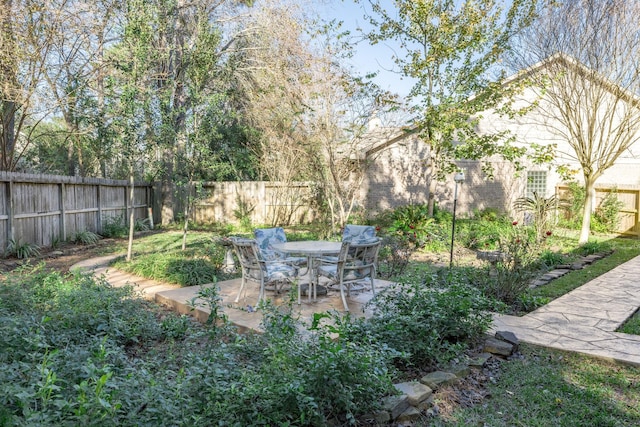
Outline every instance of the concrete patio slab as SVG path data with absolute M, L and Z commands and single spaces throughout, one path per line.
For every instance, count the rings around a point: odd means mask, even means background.
M 73 266 L 72 269 L 91 271 L 97 277 L 101 277 L 113 286 L 131 285 L 147 299 L 164 305 L 179 313 L 193 316 L 200 321 L 206 321 L 210 314 L 206 301 L 200 297 L 201 291 L 215 284 L 209 284 L 200 286 L 182 287 L 143 278 L 109 268 L 109 263 L 117 256 L 113 255 L 84 261 Z M 260 331 L 262 318 L 260 311 L 256 309 L 258 294 L 258 287 L 253 281 L 248 284 L 246 296 L 235 303 L 235 299 L 241 284 L 241 278 L 216 283 L 222 311 L 232 325 L 236 326 L 240 332 Z M 280 293 L 267 290 L 266 297 L 276 305 L 286 304 L 293 298 L 293 311 L 301 320 L 311 322 L 315 313 L 335 310 L 340 312 L 344 311 L 339 291 L 329 289 L 326 295 L 318 295 L 316 300 L 310 300 L 306 295 L 302 295 L 301 304 L 297 305 L 297 294 L 292 296 L 287 289 Z M 372 313 L 366 306 L 373 296 L 369 287 L 359 291 L 353 291 L 347 302 L 352 316 L 357 317 L 367 316 Z M 391 281 L 375 280 L 376 292 L 392 285 Z M 307 277 L 302 276 L 301 281 L 306 281 Z
M 640 337 L 615 332 L 640 306 L 640 257 L 636 257 L 537 310 L 522 317 L 495 314 L 491 331 L 509 331 L 515 334 L 520 341 L 550 348 L 575 352 L 628 364 L 640 366 Z M 81 262 L 73 267 L 93 272 L 114 286 L 133 285 L 147 298 L 168 306 L 180 313 L 192 315 L 203 321 L 209 316 L 209 310 L 199 297 L 200 287 L 188 287 L 182 288 L 157 282 L 109 269 L 108 265 L 113 256 L 108 256 Z M 236 304 L 234 300 L 240 285 L 240 279 L 217 283 L 224 313 L 240 331 L 260 331 L 261 313 L 253 310 L 257 299 L 257 288 L 250 286 L 246 298 Z M 293 304 L 296 313 L 304 320 L 310 321 L 314 313 L 332 310 L 343 311 L 339 292 L 329 291 L 327 295 L 319 296 L 317 300 L 310 303 L 305 296 L 301 305 Z M 348 301 L 352 316 L 368 316 L 364 309 L 373 294 L 369 291 L 354 293 Z M 266 294 L 277 304 L 285 304 L 290 297 L 286 291 L 280 294 L 271 291 Z M 393 283 L 376 280 L 376 288 L 380 290 Z

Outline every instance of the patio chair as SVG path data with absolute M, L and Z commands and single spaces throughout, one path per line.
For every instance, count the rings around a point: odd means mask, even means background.
M 345 311 L 349 311 L 345 295 L 350 296 L 352 286 L 370 280 L 372 293 L 375 295 L 375 278 L 377 274 L 377 261 L 378 255 L 381 245 L 381 240 L 376 240 L 361 244 L 353 244 L 348 241 L 343 241 L 340 252 L 335 262 L 329 260 L 323 259 L 317 268 L 317 276 L 327 278 L 332 281 L 334 286 L 338 286 L 340 291 Z
M 292 264 L 297 267 L 306 266 L 308 261 L 306 257 L 301 257 L 289 256 L 273 248 L 273 244 L 288 242 L 283 228 L 279 227 L 275 227 L 273 228 L 263 228 L 254 230 L 254 236 L 260 250 L 265 260 L 272 261 L 276 260 Z
M 353 244 L 360 244 L 376 242 L 379 238 L 376 235 L 376 230 L 374 226 L 362 225 L 346 224 L 343 230 L 342 240 L 343 242 L 347 241 Z M 321 260 L 331 262 L 337 262 L 338 257 L 332 256 L 325 256 Z M 353 249 L 351 250 L 348 256 L 352 256 Z
M 246 299 L 246 283 L 250 280 L 257 282 L 260 286 L 258 299 L 258 303 L 264 299 L 265 289 L 267 285 L 273 285 L 275 290 L 279 292 L 283 284 L 287 282 L 291 283 L 298 275 L 298 268 L 282 261 L 274 260 L 269 261 L 264 259 L 255 240 L 251 239 L 232 239 L 234 248 L 242 269 L 242 279 L 241 286 L 234 302 L 238 303 L 244 289 Z

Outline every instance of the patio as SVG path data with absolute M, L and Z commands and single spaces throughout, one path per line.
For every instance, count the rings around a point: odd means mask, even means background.
M 179 313 L 190 315 L 203 322 L 207 320 L 210 311 L 197 299 L 202 286 L 181 287 L 133 275 L 109 268 L 109 264 L 116 255 L 112 255 L 86 260 L 77 264 L 71 268 L 94 273 L 95 277 L 102 277 L 113 286 L 123 286 L 130 284 L 142 293 L 146 299 L 160 303 Z M 261 316 L 260 311 L 248 312 L 247 305 L 255 305 L 258 298 L 258 287 L 254 282 L 249 282 L 245 300 L 241 299 L 239 303 L 233 303 L 240 287 L 241 278 L 218 282 L 221 311 L 228 317 L 229 322 L 237 327 L 240 332 L 260 331 Z M 293 307 L 303 320 L 311 319 L 314 313 L 324 312 L 330 310 L 344 311 L 339 291 L 330 290 L 326 295 L 318 295 L 316 302 L 308 302 L 307 296 L 303 296 L 301 305 L 297 305 L 294 298 Z M 363 310 L 366 304 L 373 296 L 370 290 L 354 291 L 347 299 L 352 317 L 366 316 L 370 314 L 369 310 Z M 278 294 L 273 291 L 268 290 L 265 296 L 277 305 L 284 304 L 290 296 L 287 291 Z M 376 293 L 380 291 L 394 283 L 382 280 L 375 280 Z M 302 276 L 301 280 L 302 284 L 307 280 L 307 276 Z M 195 300 L 197 307 L 193 308 L 191 302 Z M 214 286 L 210 284 L 202 287 Z
M 241 298 L 239 303 L 233 303 L 240 287 L 241 278 L 218 283 L 221 309 L 231 324 L 237 327 L 240 332 L 260 331 L 260 324 L 262 317 L 259 311 L 251 311 L 258 298 L 258 286 L 250 282 L 247 291 L 246 300 Z M 159 303 L 172 308 L 175 312 L 191 315 L 203 322 L 207 320 L 210 310 L 198 301 L 198 296 L 201 286 L 193 286 L 155 292 L 154 300 Z M 302 297 L 302 304 L 298 305 L 296 301 L 298 294 L 294 295 L 293 308 L 302 320 L 311 320 L 314 313 L 336 310 L 342 312 L 344 310 L 339 291 L 330 289 L 325 295 L 318 295 L 316 301 L 309 302 L 306 295 Z M 370 289 L 359 291 L 352 291 L 351 296 L 347 298 L 351 315 L 355 317 L 369 316 L 371 311 L 364 306 L 372 299 L 373 295 Z M 276 305 L 282 305 L 287 304 L 290 297 L 288 289 L 278 293 L 272 290 L 267 290 L 266 297 Z M 376 293 L 392 284 L 392 282 L 376 280 Z M 189 302 L 195 300 L 197 306 L 194 310 Z M 306 277 L 304 275 L 301 282 L 305 281 Z M 214 286 L 210 284 L 203 287 Z M 249 310 L 247 306 L 252 306 Z

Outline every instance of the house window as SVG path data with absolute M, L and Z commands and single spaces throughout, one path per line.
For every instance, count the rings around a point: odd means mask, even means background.
M 547 193 L 547 171 L 527 171 L 527 178 L 526 197 L 533 197 L 534 192 L 541 197 L 546 197 Z

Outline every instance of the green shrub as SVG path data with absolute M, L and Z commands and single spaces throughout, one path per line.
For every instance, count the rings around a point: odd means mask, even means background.
M 532 280 L 537 276 L 536 272 L 526 267 L 521 267 L 508 262 L 498 262 L 495 268 L 485 270 L 478 278 L 476 282 L 478 286 L 487 297 L 493 298 L 506 304 L 511 306 L 515 305 L 520 300 L 530 287 Z
M 128 228 L 126 225 L 122 216 L 116 216 L 103 219 L 102 224 L 102 230 L 100 233 L 103 237 L 110 238 L 123 238 L 128 236 Z
M 8 244 L 6 251 L 6 256 L 14 256 L 19 259 L 25 259 L 40 256 L 40 247 L 34 243 L 24 242 L 13 239 L 9 239 Z
M 494 250 L 498 248 L 501 236 L 509 232 L 512 227 L 511 220 L 505 217 L 499 217 L 494 220 L 465 219 L 457 220 L 456 229 L 456 237 L 455 241 L 467 248 L 474 250 Z
M 583 206 L 585 202 L 586 194 L 585 188 L 575 181 L 567 183 L 569 188 L 567 195 L 563 198 L 559 200 L 559 207 L 564 213 L 560 218 L 559 224 L 560 226 L 572 229 L 578 229 L 581 227 Z
M 524 312 L 528 313 L 533 311 L 549 303 L 551 299 L 547 297 L 545 297 L 534 295 L 530 295 L 529 293 L 525 292 L 518 297 L 516 304 L 516 308 L 520 309 Z
M 501 220 L 505 216 L 498 209 L 494 208 L 486 208 L 482 210 L 474 209 L 472 217 L 473 219 L 479 221 L 492 222 Z
M 137 231 L 147 231 L 151 229 L 151 223 L 149 218 L 139 218 L 135 220 L 134 226 L 134 230 Z
M 581 245 L 572 252 L 580 256 L 585 256 L 599 253 L 608 252 L 612 250 L 612 246 L 608 242 L 596 241 L 593 240 Z
M 614 189 L 605 196 L 596 209 L 592 216 L 591 229 L 596 232 L 609 233 L 615 232 L 619 224 L 619 212 L 624 207 L 624 203 L 617 198 L 617 191 Z
M 541 252 L 539 257 L 539 261 L 544 267 L 548 268 L 552 268 L 558 265 L 562 264 L 566 262 L 565 256 L 561 253 L 552 251 L 548 249 L 546 249 Z
M 438 273 L 434 273 L 424 278 L 424 283 L 398 283 L 378 293 L 370 303 L 373 310 L 371 319 L 355 321 L 346 331 L 347 339 L 364 343 L 390 347 L 405 357 L 398 357 L 396 361 L 399 365 L 411 364 L 434 367 L 452 359 L 485 333 L 490 325 L 492 318 L 488 310 L 495 308 L 495 303 L 482 295 L 478 289 L 466 284 L 469 277 L 455 273 L 450 278 Z
M 144 277 L 152 279 L 165 281 L 183 286 L 193 286 L 211 283 L 215 281 L 218 271 L 213 264 L 206 259 L 202 258 L 194 258 L 191 253 L 177 252 L 179 253 L 150 253 L 133 263 L 127 263 L 121 258 L 114 261 L 114 267 Z
M 436 251 L 446 248 L 446 233 L 436 220 L 428 215 L 428 209 L 427 205 L 407 205 L 398 208 L 388 214 L 391 223 L 387 229 L 388 233 L 394 235 L 399 239 L 403 239 L 409 242 L 416 248 L 423 248 Z
M 168 263 L 166 272 L 169 280 L 182 286 L 192 286 L 213 283 L 216 279 L 217 270 L 206 259 L 193 259 L 186 258 L 182 259 L 174 259 Z
M 387 235 L 382 238 L 382 243 L 378 259 L 378 272 L 381 277 L 385 279 L 400 276 L 405 272 L 415 248 L 408 240 L 394 234 Z
M 71 236 L 69 240 L 70 242 L 80 244 L 87 245 L 96 243 L 100 240 L 100 236 L 92 232 L 87 230 L 83 230 L 78 232 Z
M 114 288 L 87 275 L 64 275 L 46 272 L 41 268 L 23 268 L 13 273 L 0 289 L 0 398 L 0 419 L 6 425 L 210 425 L 212 420 L 224 420 L 227 425 L 326 425 L 332 423 L 355 425 L 358 417 L 379 407 L 382 398 L 394 392 L 389 365 L 391 351 L 384 347 L 366 346 L 335 337 L 336 327 L 319 316 L 308 331 L 292 314 L 291 307 L 262 306 L 265 313 L 265 334 L 236 335 L 231 329 L 211 331 L 199 324 L 163 311 L 137 297 L 131 287 Z
M 517 221 L 513 221 L 509 229 L 501 235 L 497 249 L 500 257 L 480 275 L 476 275 L 473 282 L 480 288 L 485 295 L 509 305 L 515 304 L 522 295 L 528 290 L 532 280 L 537 274 L 540 245 L 536 237 L 536 232 L 533 227 L 519 225 Z

